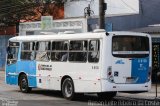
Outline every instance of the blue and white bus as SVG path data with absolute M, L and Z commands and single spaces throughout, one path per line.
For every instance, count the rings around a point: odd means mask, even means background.
M 152 54 L 151 39 L 150 35 L 144 33 L 124 32 L 111 32 L 107 33 L 99 30 L 91 33 L 81 33 L 77 34 L 73 33 L 67 34 L 67 33 L 52 35 L 42 35 L 24 36 L 20 36 L 14 37 L 9 40 L 7 51 L 6 74 L 6 83 L 13 85 L 18 85 L 21 91 L 26 93 L 31 91 L 32 88 L 37 88 L 62 91 L 64 98 L 71 100 L 79 93 L 97 93 L 99 97 L 108 99 L 112 98 L 116 95 L 117 91 L 140 92 L 147 92 L 151 87 L 151 56 Z

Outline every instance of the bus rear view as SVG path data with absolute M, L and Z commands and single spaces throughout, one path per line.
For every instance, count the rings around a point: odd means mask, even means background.
M 151 87 L 151 43 L 151 39 L 149 35 L 141 33 L 135 33 L 129 32 L 131 33 L 126 33 L 120 32 L 122 33 L 114 33 L 110 39 L 112 39 L 111 42 L 111 53 L 110 57 L 109 61 L 108 58 L 106 61 L 108 64 L 110 60 L 110 64 L 106 66 L 107 72 L 107 76 L 106 74 L 107 81 L 101 82 L 103 83 L 104 87 L 101 88 L 104 90 L 111 91 L 115 91 L 134 92 L 147 92 Z M 105 83 L 109 84 L 112 86 L 105 86 Z

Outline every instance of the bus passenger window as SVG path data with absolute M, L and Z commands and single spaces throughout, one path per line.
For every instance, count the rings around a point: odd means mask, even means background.
M 87 60 L 87 49 L 88 41 L 70 41 L 70 46 L 69 51 L 70 49 L 69 56 L 69 61 L 76 62 L 86 62 Z
M 21 45 L 21 59 L 24 60 L 34 60 L 35 58 L 35 51 L 34 50 L 35 46 L 35 42 L 23 42 Z
M 66 62 L 68 58 L 68 41 L 54 41 L 53 43 L 52 41 L 52 45 L 51 60 L 53 61 Z
M 37 42 L 36 45 L 36 60 L 41 61 L 50 61 L 50 47 L 51 49 L 50 45 L 51 47 L 51 42 L 50 42 L 44 41 L 46 42 Z
M 98 62 L 99 60 L 99 50 L 100 44 L 99 40 L 91 40 L 89 43 L 89 48 L 88 57 L 88 61 L 91 62 Z

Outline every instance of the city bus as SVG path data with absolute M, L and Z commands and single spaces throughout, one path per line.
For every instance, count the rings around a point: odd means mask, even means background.
M 19 86 L 21 92 L 26 93 L 30 92 L 34 88 L 39 88 L 43 89 L 61 91 L 65 99 L 71 100 L 74 99 L 77 94 L 94 93 L 98 95 L 98 97 L 106 99 L 110 99 L 114 97 L 118 91 L 129 92 L 148 92 L 151 88 L 151 65 L 152 67 L 151 58 L 152 54 L 151 39 L 150 35 L 143 33 L 127 32 L 123 31 L 113 32 L 106 32 L 98 30 L 97 31 L 85 33 L 62 33 L 50 35 L 41 35 L 21 36 L 17 36 L 9 39 L 7 50 L 6 69 L 6 83 L 11 85 L 15 85 Z

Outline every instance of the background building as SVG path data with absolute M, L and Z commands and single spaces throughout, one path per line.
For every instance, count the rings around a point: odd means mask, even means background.
M 106 19 L 106 28 L 108 31 L 112 31 L 131 30 L 136 28 L 147 27 L 148 25 L 159 24 L 160 22 L 160 13 L 159 15 L 160 8 L 159 3 L 160 5 L 160 0 L 104 0 L 107 2 Z M 84 17 L 84 8 L 88 6 L 88 4 L 91 4 L 91 11 L 92 9 L 95 13 L 88 19 L 89 30 L 92 30 L 98 26 L 98 16 L 97 18 L 98 12 L 97 13 L 98 5 L 98 0 L 71 0 L 67 2 L 64 7 L 65 13 L 64 12 L 66 18 L 73 17 Z M 81 4 L 85 4 L 85 6 L 82 6 L 78 7 L 78 5 L 83 5 Z M 81 13 L 80 14 L 80 15 L 77 14 Z M 97 9 L 94 8 L 96 7 Z M 72 11 L 74 12 L 71 12 Z
M 92 17 L 98 17 L 99 15 L 99 0 L 66 0 L 69 1 L 65 3 L 64 6 L 64 10 L 65 10 L 64 14 L 65 18 L 76 17 L 84 17 L 86 11 L 85 10 L 86 6 L 87 8 L 89 4 L 92 12 Z M 113 16 L 117 15 L 115 16 L 130 14 L 139 14 L 139 0 L 105 0 L 106 4 L 107 2 L 107 7 L 106 16 Z

